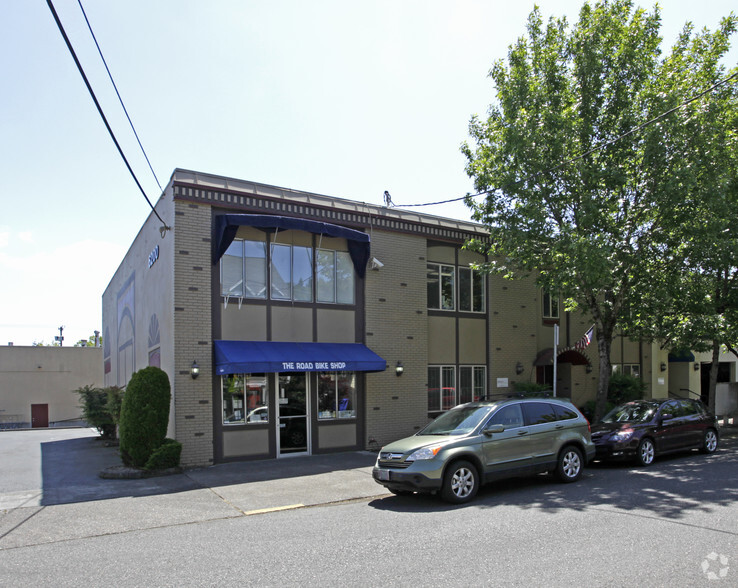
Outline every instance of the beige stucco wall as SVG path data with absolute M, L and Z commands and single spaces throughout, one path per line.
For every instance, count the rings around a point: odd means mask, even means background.
M 79 397 L 74 391 L 84 386 L 102 387 L 103 380 L 102 348 L 88 347 L 41 347 L 8 346 L 0 348 L 0 425 L 9 424 L 31 426 L 31 404 L 48 404 L 49 425 L 79 424 L 81 416 Z

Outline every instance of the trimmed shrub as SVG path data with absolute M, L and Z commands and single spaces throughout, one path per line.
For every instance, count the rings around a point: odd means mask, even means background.
M 182 448 L 182 444 L 175 440 L 167 438 L 162 445 L 155 449 L 147 461 L 144 467 L 147 470 L 161 470 L 179 467 Z
M 123 398 L 120 421 L 120 453 L 125 465 L 143 468 L 151 456 L 165 441 L 168 422 L 171 396 L 171 388 L 167 374 L 159 368 L 150 366 L 134 373 L 126 388 Z

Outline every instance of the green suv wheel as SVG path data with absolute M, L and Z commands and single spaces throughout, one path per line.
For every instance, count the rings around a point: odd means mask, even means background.
M 458 461 L 451 464 L 447 470 L 445 475 L 441 492 L 441 496 L 445 501 L 455 503 L 463 503 L 473 499 L 478 490 L 479 484 L 478 476 L 476 468 L 470 463 L 466 461 Z
M 580 450 L 573 446 L 568 446 L 563 449 L 559 456 L 556 470 L 556 474 L 559 480 L 566 483 L 573 482 L 579 479 L 582 475 L 583 463 L 582 455 Z

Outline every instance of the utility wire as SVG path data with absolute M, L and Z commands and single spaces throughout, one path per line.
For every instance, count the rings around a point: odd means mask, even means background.
M 535 173 L 520 179 L 510 184 L 512 186 L 534 179 L 541 175 L 555 171 L 571 164 L 607 147 L 640 130 L 649 126 L 671 114 L 677 110 L 699 99 L 713 90 L 725 84 L 738 77 L 738 71 L 725 79 L 718 82 L 705 90 L 686 100 L 680 104 L 649 120 L 639 125 L 617 137 L 603 143 L 573 158 L 566 160 L 558 165 Z M 455 202 L 488 194 L 502 188 L 493 188 L 478 193 L 441 201 L 426 203 L 415 204 L 397 205 L 390 201 L 390 207 L 405 208 L 437 205 Z
M 81 0 L 77 1 L 87 24 L 88 28 L 97 48 L 99 54 L 104 65 L 117 96 L 135 137 L 152 174 L 160 190 L 163 191 L 163 189 L 141 142 L 120 94 L 112 76 L 92 28 L 82 4 Z
M 106 127 L 119 153 L 136 184 L 155 215 L 162 223 L 161 233 L 163 238 L 166 231 L 171 229 L 160 216 L 149 199 L 129 163 L 109 124 L 78 58 L 67 35 L 51 0 L 47 0 L 47 4 L 64 39 L 70 53 L 73 58 L 89 92 Z

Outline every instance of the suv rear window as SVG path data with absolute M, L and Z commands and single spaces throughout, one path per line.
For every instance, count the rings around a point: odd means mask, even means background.
M 578 417 L 579 415 L 575 409 L 564 406 L 554 405 L 554 407 L 558 420 L 565 420 L 574 419 Z
M 548 423 L 554 422 L 558 420 L 554 405 L 542 402 L 523 402 L 522 407 L 526 426 Z

